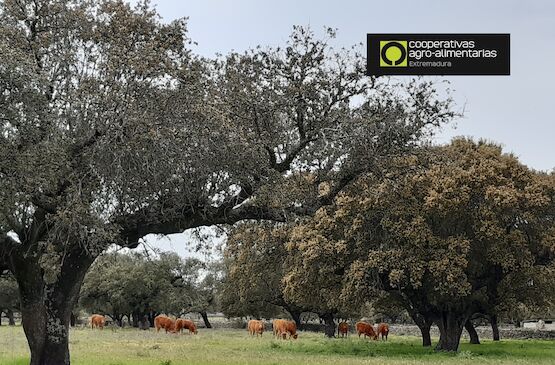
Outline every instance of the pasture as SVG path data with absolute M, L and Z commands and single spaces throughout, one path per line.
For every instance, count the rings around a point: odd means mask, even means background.
M 416 337 L 391 335 L 388 342 L 362 340 L 352 334 L 348 339 L 327 339 L 320 333 L 300 332 L 298 341 L 275 340 L 269 332 L 265 332 L 262 338 L 251 338 L 246 330 L 230 329 L 200 329 L 198 335 L 173 335 L 133 329 L 116 329 L 94 330 L 86 329 L 71 329 L 70 344 L 73 365 L 133 365 L 137 364 L 160 365 L 203 364 L 388 364 L 396 365 L 443 364 L 555 364 L 555 342 L 544 340 L 504 340 L 498 343 L 486 340 L 480 345 L 470 345 L 463 338 L 460 352 L 455 354 L 438 353 L 420 346 L 420 338 Z M 27 344 L 21 327 L 1 326 L 0 331 L 0 365 L 28 365 L 28 353 Z

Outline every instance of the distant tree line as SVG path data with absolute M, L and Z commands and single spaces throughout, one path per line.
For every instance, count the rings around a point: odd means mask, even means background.
M 183 259 L 177 253 L 163 252 L 156 255 L 134 252 L 124 254 L 115 252 L 102 255 L 93 265 L 86 277 L 79 298 L 79 305 L 89 313 L 97 313 L 107 315 L 117 324 L 121 326 L 125 317 L 132 326 L 136 327 L 147 322 L 153 327 L 155 317 L 161 313 L 178 317 L 194 312 L 201 315 L 207 328 L 211 327 L 206 311 L 213 311 L 216 303 L 216 278 L 217 272 L 211 271 L 211 267 L 196 259 Z

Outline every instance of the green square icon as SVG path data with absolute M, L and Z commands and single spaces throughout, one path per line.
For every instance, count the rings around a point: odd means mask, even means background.
M 408 54 L 407 45 L 407 41 L 390 40 L 386 41 L 380 41 L 380 67 L 407 67 L 407 58 Z

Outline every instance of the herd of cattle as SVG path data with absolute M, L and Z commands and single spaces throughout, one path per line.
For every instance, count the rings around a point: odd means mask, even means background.
M 175 320 L 162 314 L 154 318 L 154 327 L 158 333 L 162 328 L 167 333 L 180 333 L 184 330 L 188 330 L 190 334 L 197 334 L 197 329 L 195 323 L 191 320 L 179 318 Z M 382 340 L 387 340 L 389 332 L 389 326 L 385 323 L 378 324 L 375 331 L 373 325 L 365 322 L 357 322 L 355 326 L 356 332 L 359 337 L 364 334 L 364 338 L 368 337 L 376 341 L 380 335 Z M 298 339 L 296 322 L 282 319 L 276 319 L 272 321 L 273 335 L 278 338 L 287 339 Z M 265 328 L 264 323 L 259 320 L 250 320 L 247 326 L 247 330 L 251 336 L 262 336 Z M 94 314 L 90 318 L 91 328 L 96 328 L 103 329 L 106 321 L 104 315 Z M 338 336 L 343 337 L 347 336 L 350 331 L 350 325 L 346 322 L 341 322 L 338 326 Z
M 179 318 L 175 320 L 164 315 L 160 315 L 154 318 L 154 327 L 158 333 L 161 329 L 164 329 L 166 333 L 180 333 L 184 330 L 188 330 L 190 334 L 197 334 L 197 329 L 195 323 L 191 320 Z M 90 322 L 92 329 L 96 328 L 103 329 L 105 325 L 106 321 L 105 316 L 98 314 L 91 315 Z
M 357 322 L 355 326 L 356 332 L 359 337 L 364 334 L 364 338 L 368 337 L 377 341 L 380 335 L 382 340 L 387 340 L 389 332 L 389 325 L 385 323 L 381 323 L 377 325 L 377 331 L 371 324 L 364 322 Z M 276 319 L 272 321 L 273 335 L 278 338 L 287 339 L 297 339 L 298 337 L 296 323 L 293 321 L 281 319 Z M 247 325 L 247 329 L 251 336 L 262 336 L 265 327 L 263 322 L 259 320 L 250 320 Z M 347 336 L 350 330 L 350 325 L 346 322 L 341 322 L 338 326 L 338 336 L 343 337 Z

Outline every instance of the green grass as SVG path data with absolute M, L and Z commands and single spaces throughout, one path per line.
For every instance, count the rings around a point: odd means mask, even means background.
M 70 344 L 73 365 L 133 365 L 137 364 L 166 365 L 199 364 L 378 364 L 408 365 L 430 363 L 437 364 L 470 364 L 474 365 L 497 364 L 555 364 L 555 341 L 527 340 L 504 340 L 498 343 L 483 340 L 481 345 L 470 345 L 463 340 L 460 352 L 455 354 L 439 353 L 422 347 L 419 338 L 391 334 L 388 342 L 363 340 L 351 335 L 348 339 L 325 339 L 321 334 L 301 332 L 297 341 L 275 340 L 267 331 L 262 338 L 250 338 L 245 330 L 199 330 L 199 335 L 172 335 L 150 331 L 146 332 L 133 329 L 94 331 L 87 329 L 76 329 L 71 331 Z M 0 330 L 0 364 L 23 365 L 28 363 L 28 350 L 22 328 L 2 326 Z

